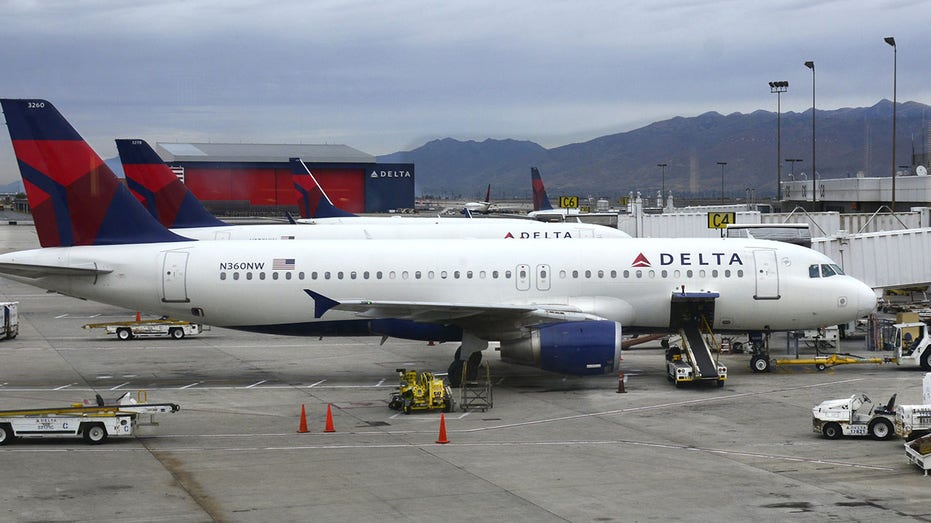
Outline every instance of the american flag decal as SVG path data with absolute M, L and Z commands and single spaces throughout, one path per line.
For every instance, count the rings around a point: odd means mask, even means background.
M 274 258 L 272 265 L 272 270 L 278 271 L 279 270 L 295 270 L 295 258 Z

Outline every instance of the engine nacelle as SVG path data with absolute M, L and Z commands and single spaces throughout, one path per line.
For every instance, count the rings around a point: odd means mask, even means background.
M 502 361 L 536 367 L 553 372 L 576 375 L 593 375 L 617 373 L 619 369 L 621 350 L 621 323 L 609 321 L 582 321 L 577 322 L 553 323 L 532 327 L 530 337 L 519 340 L 501 342 L 500 353 Z

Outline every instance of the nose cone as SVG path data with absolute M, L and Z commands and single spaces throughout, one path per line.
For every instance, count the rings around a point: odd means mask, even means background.
M 877 304 L 877 296 L 873 289 L 861 282 L 857 291 L 856 298 L 858 318 L 860 318 L 872 314 L 876 308 Z

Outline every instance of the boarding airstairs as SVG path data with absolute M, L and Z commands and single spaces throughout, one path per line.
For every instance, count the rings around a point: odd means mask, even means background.
M 721 388 L 727 378 L 727 368 L 717 361 L 702 331 L 704 330 L 708 335 L 707 339 L 714 339 L 707 321 L 702 316 L 701 326 L 694 324 L 684 324 L 679 329 L 682 345 L 679 358 L 669 358 L 667 362 L 667 376 L 678 387 L 685 383 L 694 381 L 713 382 Z

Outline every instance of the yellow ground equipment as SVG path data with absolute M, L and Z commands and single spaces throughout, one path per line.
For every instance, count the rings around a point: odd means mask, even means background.
M 416 370 L 397 369 L 400 381 L 399 390 L 393 393 L 389 402 L 389 408 L 409 414 L 413 410 L 443 409 L 444 412 L 451 412 L 454 408 L 451 389 L 442 378 L 436 378 L 431 372 L 422 372 L 418 374 Z
M 820 371 L 830 367 L 847 364 L 879 364 L 895 362 L 895 358 L 883 357 L 872 357 L 868 358 L 845 354 L 832 354 L 825 356 L 817 355 L 811 358 L 798 358 L 772 359 L 773 365 L 814 365 L 816 369 Z

